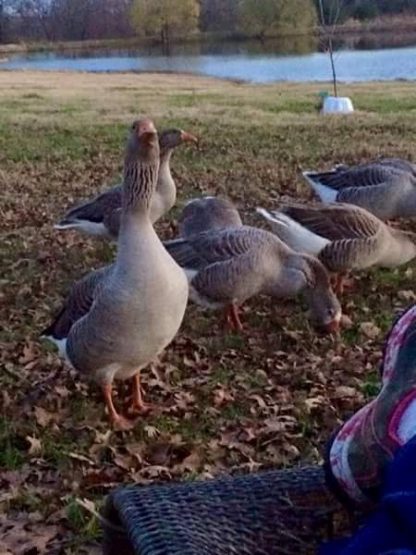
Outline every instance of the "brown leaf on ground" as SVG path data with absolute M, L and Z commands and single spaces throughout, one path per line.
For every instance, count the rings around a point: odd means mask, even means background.
M 29 518 L 18 515 L 12 519 L 7 519 L 4 515 L 0 515 L 0 535 L 3 549 L 7 550 L 14 555 L 40 555 L 47 552 L 47 548 L 51 541 L 58 536 L 61 530 L 58 526 L 52 525 L 48 526 L 39 522 L 31 523 Z

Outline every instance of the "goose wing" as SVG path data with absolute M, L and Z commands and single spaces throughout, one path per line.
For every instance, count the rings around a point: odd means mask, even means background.
M 122 195 L 121 186 L 117 186 L 101 194 L 90 201 L 84 203 L 69 210 L 61 221 L 56 225 L 60 226 L 64 226 L 76 221 L 87 221 L 95 223 L 102 223 L 107 214 L 121 207 Z
M 381 229 L 383 225 L 379 219 L 364 209 L 353 205 L 340 203 L 327 205 L 321 203 L 314 205 L 305 205 L 294 203 L 283 205 L 280 210 L 285 214 L 312 232 L 331 241 L 335 241 L 348 239 L 365 238 L 375 236 Z
M 309 180 L 318 183 L 322 186 L 330 188 L 339 191 L 348 188 L 364 188 L 376 186 L 386 183 L 391 183 L 401 178 L 403 172 L 387 165 L 377 164 L 369 164 L 364 166 L 359 166 L 343 169 L 338 169 L 326 172 L 305 172 L 305 176 Z
M 178 264 L 185 268 L 198 270 L 210 264 L 227 260 L 245 253 L 264 240 L 279 241 L 274 235 L 265 231 L 247 226 L 242 226 L 239 228 L 205 232 L 186 238 L 163 242 L 165 247 Z
M 89 312 L 100 286 L 109 274 L 113 266 L 108 266 L 89 273 L 81 279 L 74 283 L 65 301 L 63 306 L 51 324 L 43 331 L 41 335 L 52 340 L 57 340 L 66 339 L 73 324 Z

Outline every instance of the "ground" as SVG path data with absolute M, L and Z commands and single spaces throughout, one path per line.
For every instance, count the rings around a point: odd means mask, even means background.
M 340 86 L 341 93 L 351 96 L 358 112 L 348 117 L 324 117 L 317 114 L 318 93 L 330 85 L 251 85 L 190 76 L 160 75 L 101 75 L 61 73 L 0 72 L 0 116 L 1 256 L 3 262 L 0 325 L 1 355 L 0 492 L 0 528 L 10 553 L 23 553 L 34 545 L 40 553 L 97 553 L 100 530 L 96 518 L 78 502 L 87 499 L 89 507 L 99 508 L 106 493 L 119 483 L 185 479 L 319 462 L 329 435 L 346 417 L 377 393 L 379 365 L 384 336 L 396 314 L 415 299 L 413 266 L 393 271 L 369 271 L 357 275 L 354 289 L 342 298 L 344 311 L 352 321 L 339 340 L 320 336 L 308 327 L 302 300 L 282 302 L 255 298 L 244 307 L 244 334 L 224 334 L 216 314 L 190 306 L 179 335 L 158 361 L 143 376 L 147 399 L 161 409 L 139 420 L 133 432 L 111 432 L 97 388 L 80 380 L 58 358 L 53 347 L 39 340 L 39 333 L 59 307 L 72 281 L 113 259 L 113 246 L 70 232 L 57 232 L 51 227 L 69 206 L 118 181 L 127 127 L 137 115 L 147 113 L 162 127 L 179 126 L 201 137 L 200 150 L 185 146 L 174 155 L 173 168 L 179 191 L 178 206 L 157 227 L 163 237 L 172 236 L 172 222 L 186 199 L 203 194 L 223 194 L 235 201 L 247 223 L 263 225 L 253 212 L 256 206 L 274 207 L 283 195 L 306 200 L 311 195 L 300 174 L 303 169 L 328 168 L 336 162 L 355 163 L 383 155 L 412 158 L 416 135 L 416 92 L 413 84 L 405 82 Z M 127 393 L 122 385 L 116 403 L 121 404 Z

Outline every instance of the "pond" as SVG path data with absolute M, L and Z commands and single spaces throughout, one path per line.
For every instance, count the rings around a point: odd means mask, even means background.
M 280 81 L 328 81 L 331 75 L 328 57 L 315 37 L 301 36 L 279 41 L 269 41 L 262 43 L 254 41 L 240 42 L 217 42 L 197 43 L 175 46 L 168 56 L 157 47 L 142 47 L 135 49 L 109 50 L 80 50 L 11 55 L 0 64 L 0 69 L 21 69 L 66 70 L 101 72 L 141 72 L 145 71 L 172 72 L 187 72 L 223 78 L 261 83 Z M 374 35 L 345 36 L 336 42 L 336 65 L 339 80 L 347 82 L 381 80 L 416 79 L 416 34 L 391 33 Z

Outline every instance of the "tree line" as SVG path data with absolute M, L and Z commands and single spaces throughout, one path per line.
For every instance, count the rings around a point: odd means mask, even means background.
M 284 29 L 306 29 L 313 26 L 319 18 L 319 0 L 0 0 L 0 42 L 33 41 L 80 41 L 88 39 L 126 38 L 137 35 L 158 37 L 163 43 L 168 43 L 173 37 L 202 31 L 240 34 L 261 38 L 277 34 Z M 380 15 L 416 11 L 416 0 L 324 0 L 325 14 L 330 18 L 335 4 L 343 4 L 339 14 L 339 23 L 349 18 L 368 19 Z

